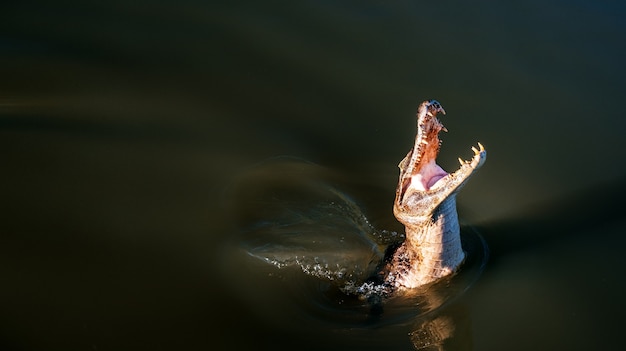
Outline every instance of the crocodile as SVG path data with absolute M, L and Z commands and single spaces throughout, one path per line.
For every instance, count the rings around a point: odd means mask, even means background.
M 475 155 L 468 161 L 459 158 L 460 168 L 452 173 L 447 173 L 436 162 L 441 144 L 439 133 L 447 130 L 437 117 L 438 112 L 445 115 L 445 110 L 437 100 L 428 100 L 420 104 L 417 111 L 417 133 L 413 147 L 398 165 L 400 172 L 393 209 L 395 218 L 405 226 L 405 241 L 400 244 L 387 261 L 383 270 L 384 285 L 393 290 L 404 290 L 420 287 L 434 282 L 457 271 L 465 259 L 465 254 L 461 245 L 460 230 L 456 206 L 456 196 L 458 192 L 474 173 L 486 161 L 486 151 L 482 144 L 478 142 L 478 147 L 471 147 Z

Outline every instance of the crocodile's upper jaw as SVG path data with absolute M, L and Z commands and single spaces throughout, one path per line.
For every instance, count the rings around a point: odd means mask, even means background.
M 400 222 L 406 225 L 429 220 L 437 207 L 447 198 L 455 194 L 472 175 L 484 162 L 486 158 L 486 152 L 483 146 L 478 142 L 478 148 L 472 147 L 474 154 L 472 160 L 466 161 L 459 159 L 461 165 L 458 170 L 450 174 L 444 171 L 436 162 L 441 143 L 439 136 L 440 131 L 447 131 L 437 117 L 437 113 L 446 114 L 440 103 L 435 100 L 428 100 L 419 105 L 417 116 L 417 134 L 414 146 L 399 164 L 400 173 L 394 206 L 394 213 Z

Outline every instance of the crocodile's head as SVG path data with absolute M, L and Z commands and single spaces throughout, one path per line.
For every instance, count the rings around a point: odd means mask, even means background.
M 472 147 L 474 154 L 471 160 L 465 161 L 459 158 L 460 168 L 452 173 L 446 173 L 436 162 L 441 143 L 439 136 L 440 131 L 447 131 L 437 117 L 438 113 L 446 114 L 440 103 L 435 100 L 429 100 L 420 104 L 417 113 L 417 134 L 414 146 L 399 164 L 400 174 L 394 206 L 394 214 L 399 221 L 406 225 L 416 225 L 431 220 L 434 212 L 441 203 L 456 193 L 472 175 L 484 162 L 486 158 L 486 152 L 483 146 L 478 142 L 478 148 Z

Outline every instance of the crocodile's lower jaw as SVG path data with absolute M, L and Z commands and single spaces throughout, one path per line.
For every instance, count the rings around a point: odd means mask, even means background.
M 394 208 L 394 214 L 399 221 L 405 225 L 406 240 L 395 252 L 388 265 L 387 284 L 400 288 L 415 288 L 435 281 L 456 271 L 463 262 L 465 255 L 461 247 L 460 232 L 456 208 L 456 194 L 465 183 L 484 162 L 486 158 L 486 149 L 479 143 L 477 148 L 473 147 L 474 155 L 470 161 L 460 160 L 461 167 L 450 175 L 435 163 L 440 144 L 438 133 L 445 129 L 436 116 L 438 112 L 446 113 L 437 101 L 431 100 L 422 103 L 417 111 L 418 129 L 414 147 L 400 163 L 400 173 Z

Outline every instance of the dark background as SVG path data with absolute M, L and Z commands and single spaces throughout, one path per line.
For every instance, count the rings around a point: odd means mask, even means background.
M 464 297 L 472 329 L 462 343 L 478 350 L 618 348 L 622 343 L 626 263 L 621 259 L 626 223 L 621 211 L 626 179 L 623 101 L 626 77 L 625 6 L 619 1 L 436 2 L 334 1 L 209 2 L 205 1 L 4 1 L 0 7 L 0 344 L 6 350 L 70 350 L 282 348 L 299 341 L 258 342 L 284 335 L 272 322 L 273 315 L 255 314 L 256 305 L 237 299 L 224 279 L 236 280 L 238 265 L 222 261 L 224 242 L 232 239 L 234 225 L 224 206 L 232 179 L 266 158 L 284 154 L 312 161 L 353 180 L 350 194 L 378 226 L 394 226 L 391 210 L 399 161 L 411 146 L 414 135 L 413 113 L 422 99 L 437 98 L 448 112 L 440 163 L 447 170 L 456 168 L 456 157 L 470 158 L 470 147 L 480 140 L 488 150 L 488 161 L 458 197 L 463 221 L 480 229 L 490 245 L 492 257 L 484 276 Z M 324 343 L 327 329 L 309 331 L 319 343 L 311 347 L 333 349 L 337 336 Z

